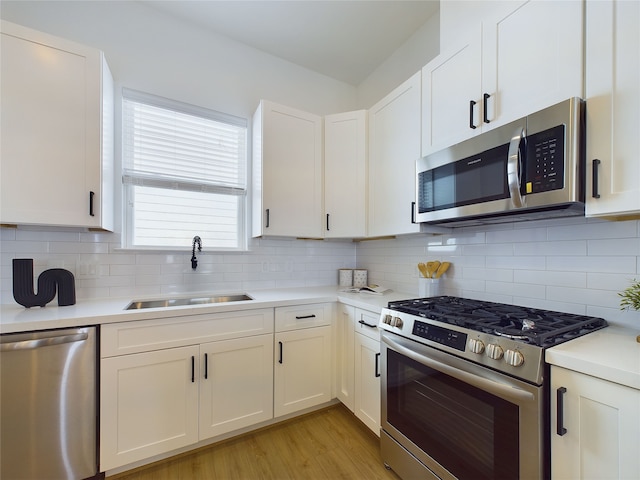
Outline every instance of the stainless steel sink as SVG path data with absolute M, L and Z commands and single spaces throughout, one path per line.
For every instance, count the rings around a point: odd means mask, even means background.
M 132 301 L 126 308 L 126 310 L 130 310 L 167 307 L 195 305 L 221 303 L 253 300 L 253 298 L 245 294 L 232 294 L 230 295 L 220 295 L 195 297 L 177 298 L 137 301 Z

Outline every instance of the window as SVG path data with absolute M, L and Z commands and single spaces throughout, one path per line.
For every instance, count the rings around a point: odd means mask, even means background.
M 220 250 L 241 250 L 246 248 L 245 224 L 246 220 L 247 120 L 131 90 L 123 89 L 123 140 L 124 248 L 168 249 L 190 247 L 194 236 L 199 235 L 205 248 Z

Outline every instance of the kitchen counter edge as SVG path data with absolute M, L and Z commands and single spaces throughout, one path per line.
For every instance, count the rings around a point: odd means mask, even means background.
M 412 298 L 411 294 L 389 291 L 382 295 L 342 292 L 335 285 L 326 287 L 304 287 L 246 291 L 254 300 L 223 303 L 181 306 L 153 308 L 138 310 L 125 310 L 133 298 L 81 300 L 74 305 L 61 307 L 53 304 L 43 307 L 25 308 L 18 304 L 5 304 L 0 306 L 0 334 L 18 333 L 42 330 L 75 327 L 142 320 L 157 319 L 268 308 L 328 302 L 339 302 L 378 313 L 392 300 Z M 190 295 L 197 296 L 212 294 L 199 292 Z M 136 297 L 135 300 L 145 300 L 148 298 Z M 174 297 L 189 295 L 185 293 Z
M 640 390 L 640 344 L 636 342 L 636 337 L 639 333 L 637 329 L 610 326 L 549 349 L 545 351 L 545 360 L 549 364 L 578 372 Z

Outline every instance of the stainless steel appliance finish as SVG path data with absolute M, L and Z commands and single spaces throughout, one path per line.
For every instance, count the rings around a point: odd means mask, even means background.
M 541 479 L 549 476 L 548 368 L 544 362 L 544 349 L 607 326 L 603 319 L 475 300 L 443 296 L 392 302 L 381 313 L 381 360 L 382 418 L 381 449 L 384 462 L 403 478 L 480 479 L 508 478 Z
M 97 424 L 96 327 L 87 327 L 16 334 L 0 335 L 0 479 L 83 479 L 96 476 L 98 467 L 96 428 Z
M 584 102 L 576 97 L 565 101 L 417 160 L 416 189 L 416 222 L 449 226 L 460 226 L 513 221 L 523 219 L 584 215 L 585 176 L 584 165 Z

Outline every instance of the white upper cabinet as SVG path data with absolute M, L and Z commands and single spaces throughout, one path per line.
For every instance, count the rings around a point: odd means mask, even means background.
M 343 238 L 364 237 L 366 233 L 366 183 L 367 161 L 367 110 L 355 111 L 326 116 L 324 120 L 325 147 L 324 154 L 324 197 L 325 211 L 324 238 Z
M 586 1 L 586 75 L 585 80 L 587 107 L 587 170 L 586 215 L 610 217 L 640 214 L 640 35 L 638 27 L 640 23 L 640 1 Z
M 481 44 L 479 41 L 481 29 L 479 25 L 475 29 L 476 34 L 470 36 L 469 40 L 435 58 L 422 71 L 422 155 L 426 154 L 457 143 L 482 131 L 482 124 L 479 119 L 480 108 L 477 104 L 482 87 L 479 73 L 482 68 Z
M 420 157 L 421 131 L 421 72 L 417 72 L 369 110 L 369 164 L 368 187 L 368 237 L 375 237 L 420 232 L 419 224 L 414 223 L 416 161 Z
M 540 0 L 497 3 L 474 23 L 467 22 L 460 44 L 451 46 L 423 68 L 423 120 L 422 155 L 430 153 L 574 96 L 583 97 L 583 5 L 581 1 L 551 2 Z
M 102 52 L 91 48 L 7 22 L 1 21 L 1 103 L 0 222 L 4 224 L 21 224 L 83 227 L 113 230 L 114 213 L 113 208 L 114 177 L 113 160 L 114 145 L 113 80 Z
M 322 159 L 323 151 L 322 118 L 312 114 L 263 100 L 254 115 L 253 124 L 253 236 L 279 236 L 321 238 L 323 233 L 322 216 Z

